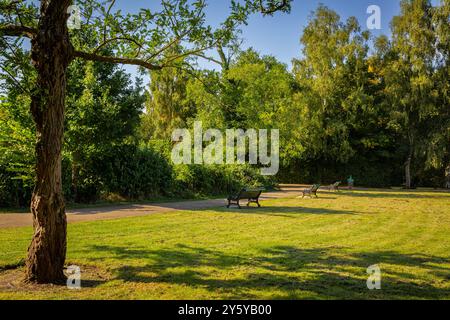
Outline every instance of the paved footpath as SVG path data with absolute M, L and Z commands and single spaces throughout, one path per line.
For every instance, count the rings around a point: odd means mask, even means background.
M 142 216 L 150 214 L 182 210 L 198 210 L 222 206 L 226 205 L 226 199 L 212 199 L 210 200 L 196 200 L 175 202 L 144 204 L 137 204 L 113 206 L 104 207 L 67 210 L 67 217 L 68 223 L 72 223 L 88 221 L 104 220 L 138 216 Z M 32 218 L 30 213 L 0 213 L 0 229 L 4 228 L 32 226 Z M 305 186 L 299 185 L 281 185 L 279 191 L 264 193 L 260 200 L 278 198 L 297 196 Z

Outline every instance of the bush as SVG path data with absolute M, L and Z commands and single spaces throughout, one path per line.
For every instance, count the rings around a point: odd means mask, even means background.
M 245 186 L 262 186 L 268 188 L 272 188 L 275 183 L 274 178 L 261 176 L 258 168 L 246 164 L 244 165 L 177 165 L 173 167 L 174 171 L 174 178 L 176 185 L 175 189 L 179 194 L 190 195 L 197 193 L 208 195 L 220 195 L 235 192 Z
M 139 148 L 133 145 L 119 145 L 107 150 L 93 154 L 89 157 L 89 162 L 83 163 L 80 175 L 80 183 L 78 187 L 78 193 L 87 194 L 98 196 L 102 195 L 115 193 L 127 199 L 142 199 L 165 194 L 170 187 L 172 174 L 171 169 L 165 158 L 150 148 Z
M 62 163 L 62 170 L 63 190 L 66 200 L 82 203 L 92 203 L 102 198 L 110 200 L 113 195 L 117 198 L 133 200 L 140 199 L 151 199 L 157 197 L 185 197 L 217 195 L 222 195 L 235 192 L 244 186 L 264 186 L 270 188 L 275 184 L 273 177 L 264 177 L 260 175 L 258 168 L 247 165 L 174 165 L 170 160 L 170 143 L 159 141 L 151 144 L 140 146 L 129 144 L 117 145 L 105 150 L 97 150 L 85 156 L 84 160 L 79 165 L 77 184 L 74 189 L 72 178 L 72 160 L 64 155 Z M 0 168 L 0 206 L 6 207 L 28 206 L 31 197 L 32 187 L 25 187 L 22 181 L 13 178 L 12 173 L 8 173 L 5 169 Z
M 2 166 L 0 166 L 0 207 L 26 207 L 30 205 L 30 201 L 32 193 L 32 187 L 25 185 L 23 181 L 17 178 L 15 173 L 9 172 Z
M 153 140 L 146 145 L 148 147 L 162 155 L 166 158 L 167 162 L 171 164 L 172 174 L 171 185 L 170 189 L 174 195 L 185 197 L 190 197 L 194 195 L 223 195 L 235 192 L 244 186 L 263 186 L 267 188 L 272 188 L 275 184 L 275 179 L 272 177 L 265 177 L 259 174 L 259 168 L 247 164 L 243 165 L 181 165 L 175 165 L 170 161 L 172 144 L 168 141 L 158 140 Z

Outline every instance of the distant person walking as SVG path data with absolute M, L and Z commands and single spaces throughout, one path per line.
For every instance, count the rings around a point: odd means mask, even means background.
M 354 184 L 354 180 L 352 176 L 350 176 L 347 180 L 348 185 L 348 189 L 351 190 L 353 189 Z

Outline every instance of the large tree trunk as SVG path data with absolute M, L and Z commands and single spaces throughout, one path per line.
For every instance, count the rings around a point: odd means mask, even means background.
M 450 189 L 450 165 L 449 163 L 445 169 L 445 188 Z
M 66 70 L 72 56 L 72 49 L 69 38 L 66 22 L 68 17 L 67 9 L 72 0 L 41 0 L 41 14 L 38 26 L 38 33 L 32 41 L 32 60 L 38 74 L 36 88 L 32 95 L 31 109 L 36 125 L 37 136 L 36 147 L 36 183 L 31 202 L 31 210 L 33 217 L 34 236 L 28 250 L 26 280 L 41 283 L 57 283 L 64 280 L 64 267 L 66 252 L 66 220 L 61 177 L 61 151 L 63 138 L 66 82 Z
M 411 168 L 412 156 L 409 154 L 407 159 L 405 163 L 405 187 L 408 189 L 412 188 L 411 187 Z
M 408 133 L 408 144 L 409 142 L 408 148 L 409 146 L 408 155 L 405 164 L 405 188 L 410 189 L 411 189 L 412 185 L 412 181 L 411 170 L 412 160 L 414 152 L 414 136 L 413 134 L 410 130 Z

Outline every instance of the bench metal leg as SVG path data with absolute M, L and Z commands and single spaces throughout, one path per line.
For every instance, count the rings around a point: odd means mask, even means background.
M 258 207 L 262 207 L 261 206 L 259 202 L 259 199 L 250 199 L 249 201 L 248 199 L 247 206 L 248 208 L 252 202 L 253 203 L 257 204 Z
M 230 208 L 231 205 L 236 204 L 240 210 L 242 207 L 240 203 L 241 200 L 246 200 L 244 199 L 238 199 L 236 200 L 228 199 L 228 203 L 226 207 L 229 208 Z M 246 199 L 248 200 L 246 204 L 247 208 L 248 207 L 252 204 L 250 203 L 254 203 L 258 205 L 258 207 L 262 207 L 261 206 L 259 202 L 259 199 Z

